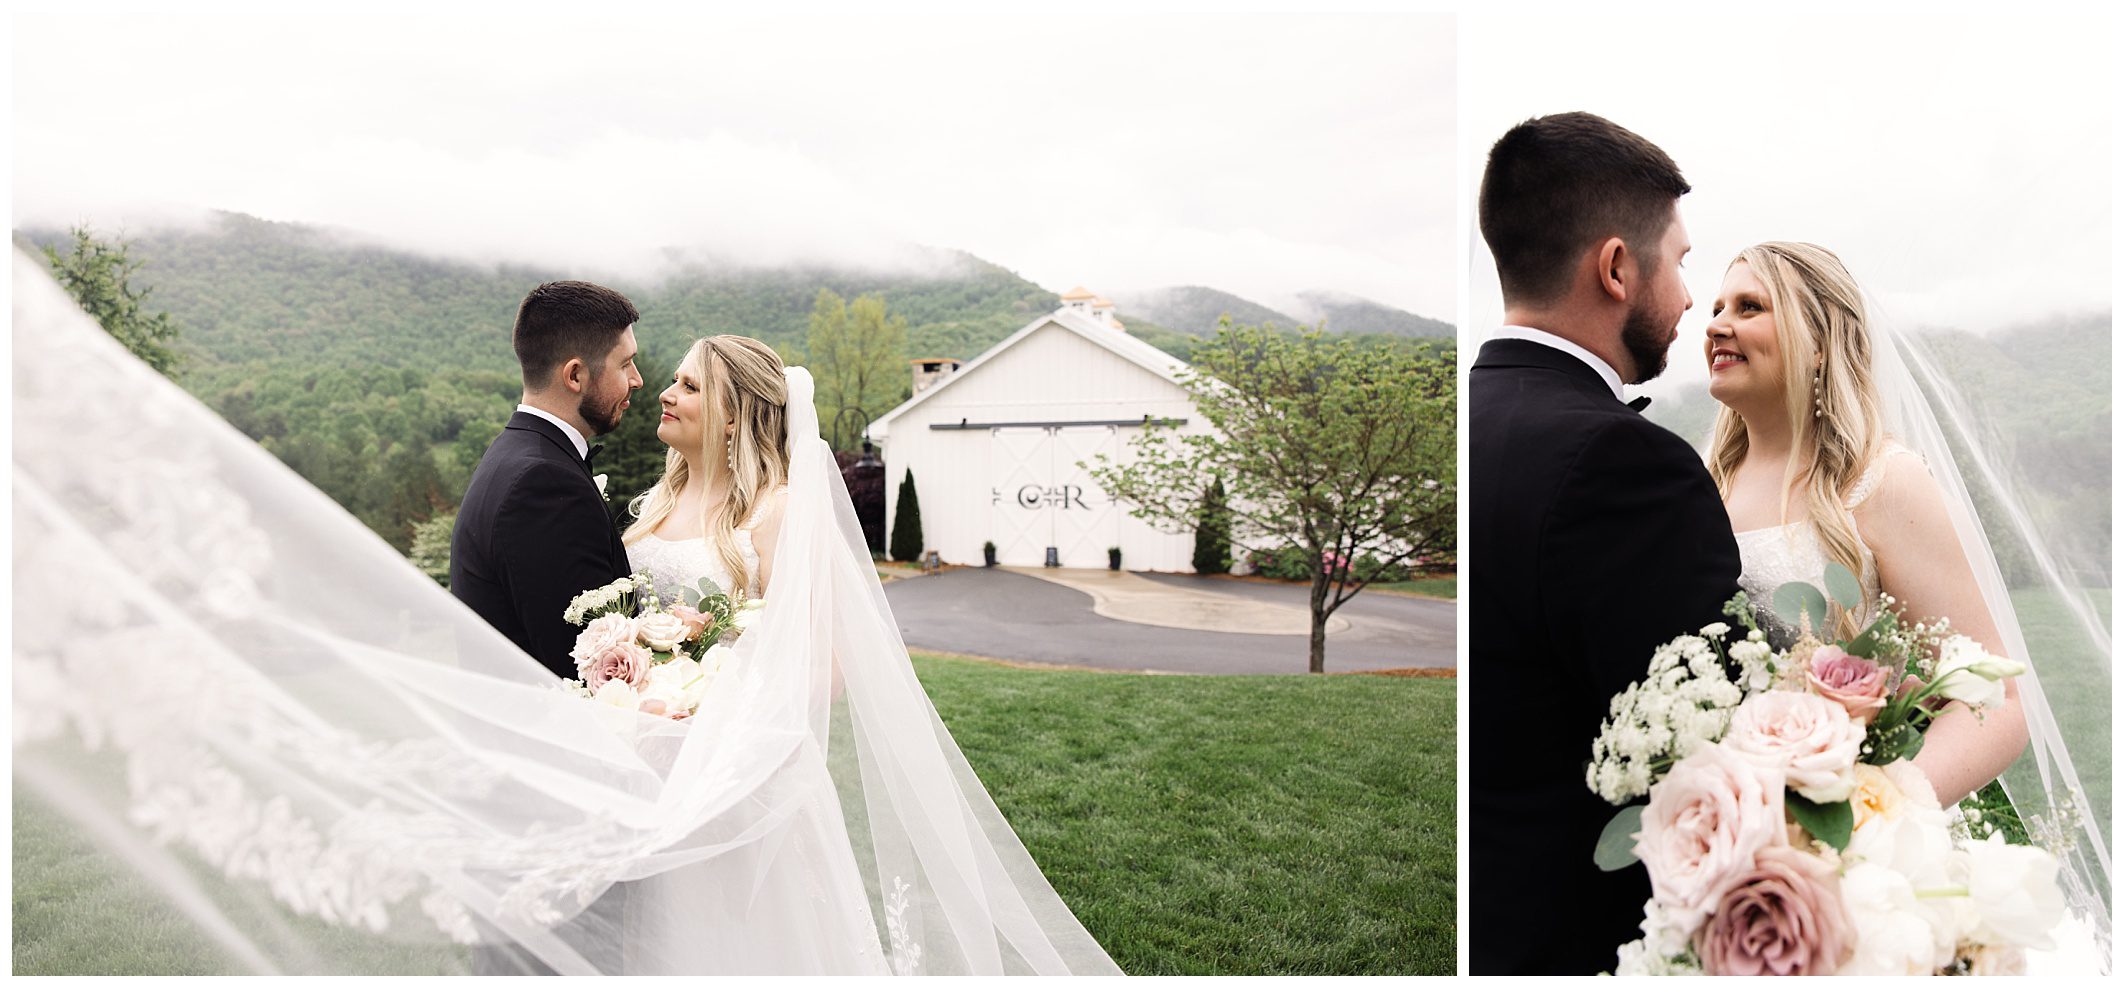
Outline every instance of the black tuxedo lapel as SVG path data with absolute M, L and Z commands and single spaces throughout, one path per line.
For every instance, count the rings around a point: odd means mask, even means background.
M 559 427 L 543 417 L 519 410 L 513 414 L 504 430 L 521 430 L 530 432 L 543 438 L 556 449 L 583 467 L 585 474 L 589 473 L 589 463 L 585 457 L 577 453 L 574 443 Z

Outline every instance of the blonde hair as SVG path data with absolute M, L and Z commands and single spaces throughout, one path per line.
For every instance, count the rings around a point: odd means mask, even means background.
M 702 447 L 696 453 L 710 480 L 735 468 L 727 497 L 714 504 L 703 503 L 702 537 L 730 573 L 734 586 L 723 588 L 734 595 L 754 592 L 735 538 L 737 527 L 750 517 L 758 505 L 787 481 L 789 459 L 786 422 L 787 387 L 782 360 L 771 347 L 754 339 L 730 334 L 698 339 L 681 363 L 704 383 Z M 685 455 L 675 448 L 668 451 L 666 469 L 660 480 L 629 505 L 635 518 L 622 537 L 630 545 L 653 532 L 670 516 L 690 476 Z M 728 444 L 717 442 L 733 424 Z
M 1846 499 L 1883 446 L 1882 414 L 1872 375 L 1873 362 L 1864 301 L 1860 288 L 1836 254 L 1810 243 L 1768 242 L 1740 251 L 1731 264 L 1747 264 L 1766 291 L 1781 355 L 1784 406 L 1793 440 L 1780 487 L 1780 523 L 1787 521 L 1783 493 L 1803 482 L 1806 519 L 1820 538 L 1830 560 L 1858 575 L 1863 572 L 1862 544 L 1856 526 L 1845 509 Z M 1730 495 L 1734 476 L 1749 448 L 1745 424 L 1730 406 L 1717 414 L 1708 467 L 1722 497 Z M 1857 613 L 1841 613 L 1831 620 L 1840 637 L 1859 632 Z

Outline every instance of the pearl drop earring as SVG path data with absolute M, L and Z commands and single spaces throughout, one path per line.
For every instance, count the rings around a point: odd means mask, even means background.
M 1813 382 L 1813 396 L 1814 408 L 1813 417 L 1820 418 L 1823 410 L 1823 400 L 1820 367 L 1814 371 Z

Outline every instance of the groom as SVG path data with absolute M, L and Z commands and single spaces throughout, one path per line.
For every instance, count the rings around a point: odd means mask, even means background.
M 1677 202 L 1690 188 L 1668 155 L 1641 137 L 1595 115 L 1567 113 L 1528 120 L 1506 133 L 1492 148 L 1479 198 L 1480 227 L 1496 261 L 1508 323 L 1483 345 L 1470 373 L 1469 436 L 1471 573 L 1470 808 L 1471 973 L 1478 974 L 1590 974 L 1615 968 L 1617 946 L 1635 939 L 1650 885 L 1641 866 L 1604 874 L 1592 863 L 1597 838 L 1616 810 L 1587 789 L 1584 770 L 1611 697 L 1642 676 L 1657 645 L 1720 619 L 1722 604 L 1738 590 L 1739 557 L 1720 497 L 1696 453 L 1680 437 L 1643 419 L 1621 388 L 1658 376 L 1690 298 L 1677 267 L 1689 247 Z
M 644 383 L 635 366 L 637 309 L 619 292 L 579 280 L 539 284 L 522 301 L 512 335 L 525 386 L 521 405 L 479 462 L 465 493 L 453 533 L 450 574 L 451 593 L 562 679 L 575 677 L 574 630 L 562 617 L 574 596 L 628 575 L 628 561 L 591 470 L 587 438 L 616 430 L 631 391 Z

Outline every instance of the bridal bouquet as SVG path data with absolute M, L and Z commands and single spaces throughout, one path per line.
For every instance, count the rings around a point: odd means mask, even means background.
M 571 652 L 580 677 L 562 684 L 570 691 L 611 706 L 681 721 L 693 715 L 711 679 L 732 649 L 725 641 L 751 627 L 765 601 L 726 594 L 704 578 L 697 592 L 681 587 L 684 603 L 666 607 L 646 571 L 578 595 L 562 616 L 571 624 L 584 626 Z
M 2025 670 L 1939 623 L 1907 625 L 1884 594 L 1880 618 L 1849 641 L 1822 643 L 1809 631 L 1786 653 L 1768 646 L 1743 593 L 1724 608 L 1747 632 L 1726 648 L 1730 627 L 1718 622 L 1657 649 L 1646 678 L 1613 698 L 1587 773 L 1588 787 L 1617 806 L 1648 794 L 1650 802 L 1625 808 L 1603 833 L 1595 860 L 1608 871 L 1643 862 L 1654 888 L 1641 927 L 1646 936 L 1619 949 L 1617 974 L 2017 974 L 2027 948 L 2047 948 L 2065 909 L 2056 857 L 2041 849 L 1975 838 L 1964 819 L 1942 807 L 1926 777 L 1910 761 L 1922 745 L 1924 725 L 1951 699 L 1981 711 L 2004 703 L 2004 680 Z M 1818 589 L 1795 582 L 1776 591 L 1777 610 L 1803 629 L 1823 627 L 1828 603 Z M 1855 606 L 1860 594 L 1848 571 L 1833 566 L 1824 581 L 1844 607 Z

